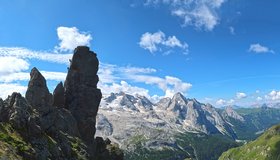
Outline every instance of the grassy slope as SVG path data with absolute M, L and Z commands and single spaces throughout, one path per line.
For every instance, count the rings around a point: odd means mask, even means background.
M 30 143 L 26 142 L 18 132 L 8 123 L 6 123 L 0 122 L 0 159 L 15 160 L 29 160 L 28 156 L 29 157 L 34 157 L 35 153 L 36 154 L 34 149 L 31 145 Z M 72 149 L 72 155 L 78 159 L 86 159 L 84 153 L 86 152 L 80 147 L 83 145 L 80 139 L 73 137 L 67 135 L 67 136 L 70 141 Z M 57 147 L 57 142 L 46 134 L 44 134 L 42 138 L 47 141 L 48 145 L 48 150 L 51 151 L 56 147 Z
M 223 153 L 219 160 L 253 160 L 251 159 L 258 160 L 280 160 L 280 124 L 271 128 L 262 135 L 257 139 L 256 140 L 237 148 L 233 148 L 228 151 Z
M 19 159 L 17 160 L 24 159 L 19 155 L 27 155 L 35 153 L 30 144 L 26 143 L 18 133 L 8 124 L 4 123 L 0 123 L 0 158 L 3 159 Z

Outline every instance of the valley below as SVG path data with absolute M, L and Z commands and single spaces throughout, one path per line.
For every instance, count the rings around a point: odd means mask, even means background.
M 265 106 L 265 105 L 255 108 L 239 108 L 232 106 L 227 106 L 224 108 L 216 108 L 210 104 L 204 104 L 199 102 L 195 99 L 189 99 L 185 97 L 180 93 L 175 94 L 172 98 L 162 98 L 158 103 L 153 103 L 143 96 L 138 95 L 134 96 L 121 92 L 104 96 L 101 102 L 97 117 L 97 136 L 107 137 L 114 142 L 118 144 L 125 154 L 125 159 L 130 160 L 182 160 L 187 159 L 210 160 L 216 160 L 228 149 L 240 146 L 257 138 L 265 131 L 273 125 L 280 123 L 280 109 Z

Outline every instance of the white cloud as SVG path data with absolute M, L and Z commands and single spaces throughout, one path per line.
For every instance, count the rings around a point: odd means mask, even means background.
M 165 34 L 161 31 L 157 31 L 159 32 L 151 33 L 147 32 L 142 35 L 140 39 L 139 45 L 144 49 L 148 50 L 152 53 L 156 52 L 157 51 L 161 51 L 165 52 L 166 49 L 170 51 L 170 49 L 178 48 L 183 50 L 184 54 L 186 52 L 188 52 L 188 44 L 184 42 L 182 42 L 175 36 L 170 36 L 166 38 Z
M 234 104 L 235 102 L 235 100 L 233 99 L 231 99 L 226 103 L 230 104 Z
M 157 70 L 153 68 L 147 68 L 133 67 L 128 66 L 126 67 L 122 67 L 121 70 L 126 73 L 130 74 L 143 73 L 147 74 L 151 73 L 155 73 Z
M 258 101 L 262 101 L 264 99 L 261 97 L 257 97 L 256 100 Z
M 56 54 L 40 51 L 33 51 L 25 48 L 13 47 L 0 47 L 0 96 L 5 99 L 9 95 L 14 92 L 18 92 L 24 95 L 27 88 L 27 86 L 23 85 L 22 86 L 22 82 L 30 80 L 30 75 L 27 71 L 30 66 L 28 60 L 33 59 L 55 63 L 68 64 L 69 60 L 72 56 L 72 54 Z M 43 75 L 47 80 L 64 81 L 67 74 L 59 72 L 41 71 Z
M 25 86 L 19 85 L 21 84 L 9 83 L 3 83 L 1 84 L 0 82 L 0 97 L 3 99 L 5 99 L 14 92 L 17 92 L 22 94 L 23 95 L 25 94 L 27 87 Z
M 29 63 L 26 61 L 22 59 L 16 57 L 12 57 L 8 56 L 10 57 L 0 57 L 0 76 L 1 76 L 12 73 L 17 72 L 19 72 L 23 70 L 27 70 L 29 67 Z
M 220 99 L 216 101 L 216 105 L 221 106 L 227 105 L 226 104 L 226 100 L 222 99 Z
M 170 36 L 172 37 L 168 37 L 168 39 L 164 42 L 162 43 L 165 45 L 172 48 L 175 47 L 183 48 L 184 49 L 188 47 L 188 45 L 186 43 L 182 44 L 180 40 L 179 40 L 174 36 Z
M 5 57 L 9 56 L 10 57 L 14 57 L 22 59 L 34 59 L 39 60 L 56 63 L 63 64 L 69 64 L 69 59 L 71 59 L 73 54 L 67 54 L 51 53 L 43 51 L 34 51 L 29 49 L 18 47 L 0 47 L 0 56 Z
M 262 45 L 258 43 L 254 44 L 251 44 L 248 50 L 249 52 L 262 53 L 274 53 L 274 51 L 265 46 Z
M 125 81 L 121 81 L 118 85 L 118 83 L 106 84 L 100 83 L 99 82 L 98 87 L 102 89 L 102 93 L 106 95 L 106 94 L 115 93 L 124 92 L 128 94 L 135 95 L 140 95 L 145 96 L 149 98 L 150 98 L 149 91 L 146 89 L 134 86 L 133 86 L 129 84 Z
M 40 71 L 43 76 L 44 76 L 46 80 L 60 81 L 64 81 L 66 78 L 67 73 L 62 72 L 58 72 L 44 71 Z
M 235 103 L 235 100 L 233 99 L 227 100 L 223 99 L 219 99 L 216 101 L 216 105 L 220 106 L 224 106 L 231 105 Z
M 186 93 L 192 86 L 192 84 L 185 82 L 176 77 L 169 76 L 165 76 L 165 78 L 149 75 L 132 75 L 127 77 L 136 82 L 139 82 L 151 85 L 155 85 L 159 87 L 158 88 L 165 92 L 165 96 L 168 97 L 172 97 L 175 93 L 180 92 L 186 94 Z
M 3 75 L 0 75 L 0 97 L 5 99 L 8 95 L 10 95 L 14 92 L 18 92 L 22 94 L 23 95 L 25 94 L 27 87 L 28 86 L 22 85 L 19 83 L 14 83 L 16 82 L 29 81 L 30 77 L 30 74 L 26 72 L 16 72 L 14 73 L 7 74 Z M 60 81 L 64 81 L 66 77 L 66 73 L 61 72 L 57 72 L 41 71 L 42 75 L 44 76 L 46 80 Z
M 89 46 L 92 39 L 92 37 L 90 34 L 83 32 L 79 32 L 78 28 L 74 27 L 65 27 L 61 26 L 57 28 L 57 34 L 60 41 L 59 46 L 55 46 L 56 50 L 64 52 L 67 51 L 72 51 L 78 46 Z
M 0 78 L 0 82 L 9 83 L 16 81 L 28 81 L 30 77 L 29 74 L 30 73 L 24 72 L 18 72 L 16 73 L 12 73 L 4 75 L 1 75 Z
M 153 68 L 147 68 L 128 66 L 125 67 L 109 64 L 100 63 L 100 68 L 98 74 L 100 78 L 99 86 L 105 93 L 123 91 L 132 94 L 137 93 L 157 100 L 160 96 L 157 95 L 149 96 L 149 90 L 137 86 L 133 86 L 127 82 L 129 82 L 156 86 L 163 91 L 166 96 L 170 96 L 177 92 L 186 93 L 191 88 L 191 84 L 183 81 L 176 77 L 169 76 L 161 77 L 157 76 L 157 70 Z M 27 60 L 36 60 L 54 63 L 65 64 L 69 65 L 69 59 L 73 58 L 71 54 L 54 53 L 43 51 L 36 51 L 25 48 L 17 47 L 0 47 L 0 83 L 7 92 L 2 91 L 1 96 L 6 96 L 14 91 L 18 91 L 24 94 L 26 87 L 16 83 L 20 83 L 30 80 L 30 76 L 27 71 L 30 66 Z M 78 45 L 89 45 L 89 41 L 92 39 L 90 35 L 85 33 L 80 33 L 77 28 L 73 27 L 72 28 L 62 27 L 58 27 L 58 36 L 61 42 L 55 49 L 60 52 L 73 50 Z M 170 49 L 177 48 L 182 49 L 186 52 L 188 47 L 187 43 L 183 43 L 174 36 L 165 37 L 164 33 L 160 31 L 154 34 L 147 33 L 148 37 L 144 38 L 147 44 L 141 44 L 149 48 L 146 49 L 153 51 L 160 49 L 158 45 L 161 47 Z M 61 72 L 41 71 L 46 80 L 60 81 L 64 81 L 66 77 L 66 73 Z
M 265 96 L 265 98 L 270 100 L 275 101 L 280 100 L 280 91 L 273 90 L 273 91 L 270 92 L 270 93 Z
M 153 6 L 161 4 L 167 5 L 170 10 L 171 10 L 171 14 L 180 18 L 183 20 L 183 26 L 194 26 L 195 28 L 202 29 L 209 31 L 213 30 L 218 23 L 219 23 L 219 19 L 220 19 L 217 12 L 220 8 L 221 6 L 226 0 L 147 0 L 145 4 L 146 5 L 151 5 Z
M 152 53 L 158 50 L 158 49 L 157 45 L 161 44 L 164 40 L 165 38 L 165 34 L 163 32 L 159 31 L 155 33 L 151 33 L 147 32 L 142 35 L 139 43 L 140 47 L 141 47 L 148 50 Z
M 180 79 L 176 77 L 168 76 L 166 76 L 163 78 L 160 77 L 155 75 L 157 71 L 155 69 L 151 68 L 145 68 L 126 66 L 128 67 L 122 67 L 114 65 L 106 64 L 101 63 L 100 69 L 98 73 L 100 78 L 100 83 L 108 85 L 108 86 L 113 85 L 120 82 L 121 81 L 127 81 L 131 82 L 142 83 L 147 85 L 156 86 L 165 93 L 165 96 L 173 96 L 174 93 L 179 92 L 186 93 L 190 89 L 192 85 L 189 83 L 185 82 Z M 102 90 L 102 86 L 100 86 L 101 88 Z
M 100 63 L 99 75 L 100 79 L 100 83 L 108 85 L 112 85 L 113 83 L 117 83 L 122 80 L 127 81 L 132 81 L 146 84 L 151 85 L 155 85 L 163 91 L 166 96 L 171 96 L 171 94 L 178 92 L 186 93 L 191 86 L 191 84 L 183 81 L 175 77 L 167 76 L 163 78 L 156 76 L 157 70 L 153 68 L 145 68 L 130 66 L 123 67 L 115 65 L 109 64 Z M 49 62 L 65 64 L 69 64 L 69 59 L 72 59 L 72 54 L 58 54 L 50 53 L 42 51 L 34 51 L 24 48 L 12 47 L 14 48 L 4 47 L 0 47 L 0 65 L 0 73 L 2 72 L 0 79 L 0 83 L 9 83 L 23 81 L 28 81 L 30 77 L 28 72 L 25 71 L 29 69 L 29 66 L 27 60 L 32 59 Z M 46 71 L 41 71 L 41 72 L 47 80 L 64 81 L 67 73 Z M 172 40 L 167 41 L 168 45 L 175 46 L 179 44 L 171 37 Z M 7 56 L 12 58 L 2 58 Z M 4 75 L 3 72 L 8 72 Z M 6 62 L 10 62 L 7 65 Z
M 1 82 L 5 83 L 9 83 L 17 81 L 29 81 L 30 77 L 30 74 L 27 72 L 17 72 L 8 74 L 4 75 L 1 75 L 0 78 L 0 84 Z M 63 81 L 66 79 L 66 73 L 60 72 L 41 71 L 40 71 L 45 78 L 46 80 Z
M 235 35 L 235 28 L 231 26 L 230 25 L 229 30 L 231 35 Z
M 238 92 L 237 94 L 236 92 L 236 98 L 238 99 L 242 99 L 247 97 L 247 95 L 246 94 L 242 92 Z

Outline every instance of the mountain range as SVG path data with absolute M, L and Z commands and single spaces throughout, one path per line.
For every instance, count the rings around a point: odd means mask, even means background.
M 197 159 L 217 159 L 223 152 L 232 147 L 236 147 L 244 142 L 254 139 L 265 130 L 275 124 L 280 123 L 280 109 L 266 107 L 254 108 L 239 108 L 235 109 L 229 106 L 222 109 L 216 108 L 210 104 L 204 104 L 199 102 L 195 99 L 189 99 L 185 97 L 180 93 L 176 93 L 172 98 L 164 98 L 156 103 L 152 103 L 148 98 L 138 95 L 134 96 L 121 92 L 119 93 L 112 93 L 102 98 L 97 118 L 97 130 L 96 135 L 110 138 L 114 142 L 118 143 L 125 152 L 126 159 L 160 159 L 165 160 L 190 158 Z M 224 147 L 217 146 L 215 150 L 203 151 L 203 149 L 213 147 L 214 143 Z M 151 155 L 157 155 L 155 158 Z
M 132 95 L 122 92 L 103 96 L 97 86 L 99 79 L 97 74 L 99 62 L 94 52 L 90 51 L 88 47 L 80 46 L 75 49 L 65 82 L 57 85 L 53 93 L 49 93 L 46 80 L 36 67 L 31 70 L 29 83 L 25 96 L 15 92 L 5 100 L 0 99 L 0 159 L 14 159 L 43 160 L 47 159 L 72 160 L 80 159 L 105 160 L 184 160 L 188 159 L 207 160 L 230 159 L 235 155 L 237 160 L 245 151 L 251 159 L 257 153 L 263 156 L 275 158 L 275 154 L 279 156 L 279 125 L 268 130 L 271 126 L 280 123 L 280 109 L 275 105 L 262 105 L 261 107 L 247 108 L 228 106 L 224 108 L 216 108 L 210 104 L 205 104 L 193 99 L 185 98 L 182 93 L 177 93 L 171 98 L 164 98 L 153 104 L 146 96 Z

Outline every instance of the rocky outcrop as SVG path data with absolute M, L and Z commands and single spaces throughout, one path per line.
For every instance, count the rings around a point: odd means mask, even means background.
M 60 107 L 64 107 L 65 100 L 64 89 L 63 84 L 61 81 L 56 87 L 53 93 L 53 106 Z
M 90 159 L 97 160 L 105 156 L 107 160 L 113 160 L 122 159 L 123 155 L 122 151 L 108 141 L 98 141 L 98 137 L 95 141 L 95 130 L 96 117 L 101 97 L 101 92 L 97 87 L 98 78 L 97 74 L 99 62 L 95 54 L 86 47 L 76 47 L 64 86 L 62 82 L 57 85 L 52 95 L 49 91 L 46 84 L 46 80 L 36 67 L 31 70 L 29 83 L 25 98 L 18 93 L 14 93 L 5 100 L 0 99 L 0 146 L 15 147 L 15 151 L 19 158 L 15 159 L 28 159 L 33 160 L 38 159 L 43 160 L 47 159 L 62 160 Z M 114 146 L 111 151 L 110 146 Z M 3 158 L 0 153 L 0 159 Z M 9 135 L 12 131 L 12 136 Z
M 96 140 L 96 145 L 99 146 L 96 151 L 97 155 L 98 155 L 97 159 L 104 160 L 111 159 L 118 160 L 122 160 L 124 156 L 123 152 L 120 150 L 118 144 L 114 143 L 113 145 L 111 142 L 107 137 L 104 141 L 102 137 L 96 137 L 95 142 Z
M 65 106 L 73 115 L 77 122 L 78 129 L 82 139 L 88 146 L 90 154 L 95 154 L 91 151 L 93 151 L 94 145 L 93 147 L 94 139 L 93 138 L 95 134 L 96 128 L 95 129 L 97 111 L 102 97 L 101 91 L 97 87 L 98 78 L 97 74 L 99 63 L 95 53 L 91 52 L 88 47 L 77 47 L 74 52 L 74 53 L 66 79 L 65 84 Z
M 228 119 L 229 117 L 237 120 L 243 122 L 245 121 L 244 118 L 235 111 L 233 109 L 231 106 L 227 106 L 223 112 L 222 114 L 225 119 Z
M 33 68 L 31 71 L 30 76 L 31 77 L 29 82 L 25 97 L 28 103 L 41 114 L 45 114 L 49 112 L 52 104 L 52 96 L 49 91 L 47 87 L 45 78 L 42 75 L 38 70 L 37 68 Z

